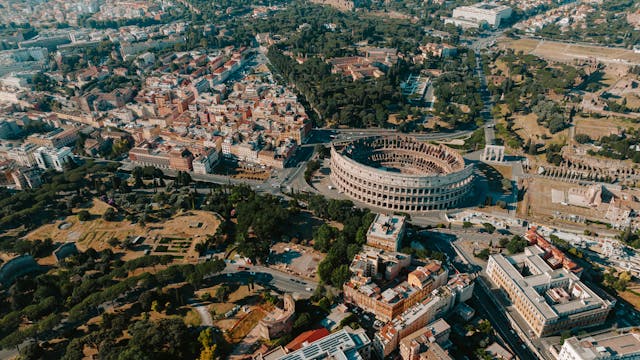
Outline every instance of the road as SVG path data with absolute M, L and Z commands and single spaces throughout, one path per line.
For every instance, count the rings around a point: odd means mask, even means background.
M 267 267 L 258 265 L 246 266 L 232 264 L 228 264 L 219 276 L 223 276 L 228 281 L 247 282 L 251 276 L 257 283 L 275 288 L 283 292 L 296 293 L 301 297 L 309 298 L 318 285 L 317 282 L 302 278 L 295 275 L 286 273 Z M 243 268 L 249 268 L 245 271 Z
M 512 328 L 509 321 L 504 313 L 492 300 L 493 294 L 488 293 L 486 288 L 482 284 L 483 279 L 477 278 L 473 294 L 472 306 L 491 322 L 497 334 L 512 350 L 517 355 L 519 359 L 526 360 L 534 360 L 538 358 L 525 346 L 523 349 L 523 344 L 521 340 Z M 462 272 L 475 273 L 482 270 L 480 266 L 476 264 L 463 253 L 461 258 L 455 250 L 452 244 L 458 238 L 464 238 L 467 240 L 476 240 L 482 242 L 487 242 L 491 240 L 495 240 L 496 234 L 477 233 L 477 231 L 465 229 L 453 228 L 453 229 L 423 230 L 419 232 L 421 237 L 446 255 L 448 262 L 457 270 Z
M 488 92 L 486 77 L 483 70 L 482 63 L 482 58 L 479 52 L 476 52 L 476 73 L 479 79 L 480 85 L 480 92 L 481 98 L 484 104 L 481 114 L 485 123 L 484 129 L 485 135 L 485 143 L 488 145 L 495 144 L 495 133 L 494 129 L 495 125 L 495 121 L 492 115 L 491 111 L 494 105 L 489 90 Z
M 208 309 L 208 305 L 197 303 L 193 303 L 195 304 L 192 304 L 194 310 L 195 310 L 199 313 L 201 320 L 201 325 L 204 326 L 213 326 L 213 320 L 211 314 Z
M 538 359 L 522 342 L 511 327 L 509 322 L 504 313 L 504 310 L 498 309 L 495 304 L 491 301 L 493 295 L 488 293 L 484 287 L 477 282 L 483 281 L 478 278 L 473 294 L 474 303 L 480 305 L 480 309 L 489 319 L 494 328 L 499 335 L 509 346 L 519 359 L 524 360 L 536 360 Z

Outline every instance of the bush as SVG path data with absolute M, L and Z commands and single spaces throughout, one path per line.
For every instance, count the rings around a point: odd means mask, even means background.
M 81 221 L 87 221 L 91 219 L 91 214 L 86 210 L 81 210 L 78 214 L 78 219 Z
M 527 240 L 526 240 L 521 237 L 517 235 L 516 234 L 506 246 L 510 254 L 513 254 L 523 252 L 525 248 L 528 244 Z
M 484 223 L 482 224 L 484 228 L 487 232 L 491 234 L 492 233 L 496 230 L 495 226 L 489 223 Z
M 476 257 L 483 260 L 488 260 L 490 253 L 489 249 L 486 249 L 486 248 L 475 254 L 475 258 Z
M 589 135 L 585 134 L 576 134 L 574 138 L 577 143 L 583 144 L 592 142 L 592 140 Z
M 116 218 L 116 213 L 114 209 L 110 207 L 110 208 L 107 209 L 103 215 L 103 219 L 106 221 L 114 221 Z

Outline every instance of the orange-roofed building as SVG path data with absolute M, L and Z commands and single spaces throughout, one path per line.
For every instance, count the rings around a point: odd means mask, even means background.
M 325 328 L 321 328 L 319 329 L 306 331 L 299 335 L 284 347 L 290 352 L 295 351 L 301 348 L 306 344 L 309 344 L 320 339 L 321 339 L 330 334 L 330 332 Z
M 580 277 L 582 273 L 583 269 L 568 257 L 563 252 L 537 232 L 537 227 L 531 227 L 524 236 L 529 243 L 529 245 L 536 245 L 542 249 L 545 253 L 542 257 L 552 269 L 557 269 L 561 267 L 575 274 Z

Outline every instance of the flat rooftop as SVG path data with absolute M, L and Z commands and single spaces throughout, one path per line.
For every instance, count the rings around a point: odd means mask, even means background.
M 279 358 L 279 360 L 307 360 L 333 357 L 340 359 L 361 359 L 360 355 L 356 352 L 360 349 L 370 344 L 370 340 L 365 333 L 363 329 L 352 330 L 348 327 L 322 338 L 294 352 L 288 354 Z
M 580 355 L 582 359 L 596 359 L 614 357 L 619 358 L 640 353 L 640 336 L 635 333 L 617 334 L 619 333 L 608 333 L 593 337 L 581 338 L 574 337 L 564 340 Z
M 491 256 L 496 263 L 507 275 L 537 310 L 541 314 L 548 320 L 599 308 L 610 303 L 600 297 L 592 290 L 582 283 L 576 275 L 563 268 L 554 270 L 547 264 L 541 256 L 545 252 L 537 246 L 530 246 L 522 253 L 507 257 L 500 254 Z
M 390 240 L 397 238 L 402 230 L 404 226 L 405 220 L 405 216 L 393 215 L 377 214 L 367 233 L 367 237 L 370 236 L 374 236 L 380 238 L 387 238 Z

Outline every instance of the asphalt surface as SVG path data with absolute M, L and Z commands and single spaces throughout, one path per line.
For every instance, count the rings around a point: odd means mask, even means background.
M 254 282 L 264 286 L 274 288 L 282 292 L 293 293 L 297 293 L 300 298 L 307 298 L 311 296 L 318 285 L 317 282 L 302 278 L 295 275 L 286 273 L 263 266 L 253 265 L 243 265 L 227 264 L 224 270 L 219 274 L 213 277 L 219 277 L 223 280 L 232 282 L 247 283 L 252 277 Z
M 478 282 L 483 280 L 477 280 L 474 288 L 472 305 L 475 305 L 476 310 L 480 310 L 490 321 L 498 335 L 506 342 L 519 359 L 524 360 L 537 360 L 538 358 L 522 341 L 511 327 L 509 320 L 506 317 L 503 310 L 499 309 L 492 301 L 493 295 L 488 293 Z

